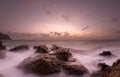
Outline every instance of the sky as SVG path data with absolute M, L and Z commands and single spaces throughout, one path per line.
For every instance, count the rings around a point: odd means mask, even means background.
M 21 37 L 22 39 L 30 37 L 34 35 L 34 38 L 39 37 L 45 38 L 52 37 L 66 38 L 88 39 L 120 39 L 120 0 L 0 0 L 0 32 L 5 33 L 7 33 L 16 39 Z

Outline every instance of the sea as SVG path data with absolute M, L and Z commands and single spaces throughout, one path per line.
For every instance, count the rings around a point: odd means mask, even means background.
M 82 64 L 89 70 L 90 74 L 99 70 L 101 70 L 100 69 L 97 64 L 100 63 L 105 63 L 111 66 L 117 59 L 120 59 L 120 41 L 118 40 L 92 40 L 70 41 L 66 40 L 68 41 L 48 41 L 30 40 L 13 40 L 9 41 L 3 41 L 3 43 L 7 48 L 6 53 L 6 57 L 1 59 L 0 60 L 0 77 L 90 77 L 90 75 L 86 74 L 87 75 L 78 76 L 72 75 L 68 75 L 63 72 L 58 73 L 56 74 L 44 76 L 39 76 L 31 74 L 24 73 L 23 71 L 15 67 L 20 63 L 26 58 L 34 54 L 35 50 L 33 50 L 33 46 L 40 45 L 48 45 L 46 46 L 51 47 L 52 43 L 53 44 L 63 47 L 72 49 L 71 50 L 71 54 L 72 52 L 73 57 L 77 59 L 77 63 L 80 64 L 78 63 Z M 11 52 L 9 51 L 10 49 L 20 45 L 29 45 L 30 49 L 22 52 Z M 111 53 L 115 56 L 108 57 L 104 57 L 99 55 L 99 53 L 102 53 L 104 51 L 111 51 Z

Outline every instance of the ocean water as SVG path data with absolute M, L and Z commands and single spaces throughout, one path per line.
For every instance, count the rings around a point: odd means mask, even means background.
M 63 47 L 70 48 L 71 48 L 71 53 L 72 51 L 73 57 L 75 57 L 77 60 L 78 65 L 80 63 L 84 65 L 89 71 L 91 73 L 92 73 L 100 69 L 97 65 L 99 63 L 103 63 L 103 62 L 109 65 L 112 65 L 114 61 L 115 62 L 118 59 L 120 59 L 120 41 L 4 41 L 3 43 L 6 47 L 7 45 L 6 56 L 6 57 L 2 59 L 0 59 L 0 74 L 4 75 L 4 77 L 57 77 L 55 76 L 60 77 L 78 77 L 76 76 L 71 75 L 67 75 L 63 72 L 60 72 L 62 73 L 46 76 L 38 76 L 36 75 L 23 73 L 22 71 L 16 68 L 16 66 L 26 58 L 34 54 L 33 46 L 38 45 L 44 44 L 48 46 L 49 47 L 51 47 L 51 44 L 55 44 Z M 16 46 L 18 46 L 19 45 L 29 45 L 30 47 L 30 49 L 22 52 L 13 52 L 7 51 L 10 49 Z M 97 55 L 100 53 L 104 51 L 110 51 L 116 56 L 110 57 L 104 57 Z M 78 76 L 81 77 L 89 77 L 89 75 L 84 75 L 82 76 Z

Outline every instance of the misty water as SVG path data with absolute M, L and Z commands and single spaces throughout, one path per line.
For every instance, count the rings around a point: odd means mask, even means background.
M 43 41 L 5 41 L 3 42 L 6 47 L 7 45 L 6 56 L 6 57 L 2 59 L 0 59 L 0 74 L 4 75 L 4 77 L 45 77 L 43 76 L 39 76 L 31 74 L 27 74 L 23 72 L 23 71 L 16 68 L 16 66 L 26 58 L 34 54 L 35 50 L 33 50 L 33 46 L 38 45 L 45 44 L 49 47 L 51 47 L 51 44 L 56 44 L 63 47 L 69 48 L 73 49 L 71 51 L 73 55 L 77 60 L 78 65 L 80 63 L 84 65 L 89 71 L 91 73 L 92 73 L 100 69 L 97 65 L 99 63 L 103 63 L 103 62 L 109 65 L 113 65 L 111 64 L 116 61 L 118 59 L 120 59 L 120 41 L 48 41 L 50 42 L 45 41 L 41 42 Z M 19 45 L 29 45 L 30 47 L 30 49 L 22 52 L 12 52 L 8 51 L 9 49 Z M 53 75 L 45 76 L 46 77 L 77 77 L 77 76 L 69 75 L 67 75 L 63 72 L 59 73 Z M 97 55 L 102 52 L 104 51 L 110 51 L 115 55 L 111 57 L 104 57 Z M 80 77 L 89 77 L 89 75 L 82 75 L 84 76 L 79 76 Z

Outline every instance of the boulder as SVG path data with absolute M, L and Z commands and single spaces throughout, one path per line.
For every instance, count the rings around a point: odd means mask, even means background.
M 12 51 L 21 51 L 24 50 L 22 51 L 27 50 L 29 49 L 29 46 L 25 45 L 19 45 L 21 46 L 17 46 L 9 50 Z
M 74 59 L 72 55 L 69 50 L 70 49 L 63 48 L 58 50 L 57 49 L 56 57 L 58 60 L 63 61 L 75 61 L 75 57 Z
M 34 52 L 37 53 L 49 53 L 49 50 L 47 46 L 45 45 L 42 45 L 38 46 L 34 46 L 34 49 L 38 49 Z
M 2 41 L 0 41 L 0 50 L 5 50 L 6 49 L 5 45 L 4 47 Z
M 87 69 L 82 65 L 66 65 L 68 64 L 62 66 L 62 67 L 65 72 L 70 75 L 81 75 L 89 73 Z
M 11 39 L 8 35 L 1 33 L 0 34 L 0 40 L 11 40 Z
M 39 74 L 43 75 L 47 75 L 57 73 L 61 71 L 59 66 L 57 64 L 54 58 L 48 55 L 39 55 L 37 56 L 36 56 L 33 58 L 30 57 L 26 59 L 21 63 L 20 64 L 18 67 L 24 69 L 25 72 Z
M 114 55 L 109 51 L 104 51 L 98 55 L 105 56 L 109 56 Z

